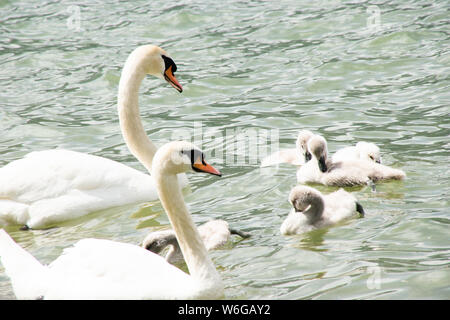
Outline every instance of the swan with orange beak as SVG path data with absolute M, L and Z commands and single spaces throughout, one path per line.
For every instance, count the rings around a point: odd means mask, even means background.
M 165 65 L 164 75 L 164 79 L 170 84 L 178 91 L 181 93 L 183 89 L 181 85 L 176 78 L 174 74 L 176 72 L 177 68 L 177 67 L 174 61 L 169 57 L 165 55 L 162 55 Z

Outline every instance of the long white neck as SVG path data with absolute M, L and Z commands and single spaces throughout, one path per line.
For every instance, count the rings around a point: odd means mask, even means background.
M 154 144 L 148 137 L 143 127 L 140 115 L 138 98 L 140 85 L 146 74 L 140 65 L 140 62 L 135 55 L 130 55 L 126 62 L 121 75 L 118 93 L 118 109 L 120 126 L 123 137 L 130 151 L 146 168 L 150 173 L 153 158 L 158 148 Z
M 208 255 L 207 250 L 190 215 L 183 199 L 183 197 L 176 175 L 168 175 L 162 174 L 155 169 L 153 176 L 156 182 L 157 187 L 160 200 L 168 216 L 176 236 L 191 276 L 202 281 L 210 281 L 216 285 L 221 282 L 220 276 Z

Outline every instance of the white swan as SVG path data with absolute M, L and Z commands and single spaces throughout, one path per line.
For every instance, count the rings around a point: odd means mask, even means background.
M 381 164 L 381 160 L 382 161 L 379 147 L 373 143 L 361 141 L 354 146 L 345 147 L 336 151 L 332 156 L 332 161 L 335 162 L 350 160 L 356 160 L 360 159 L 362 160 L 373 161 Z
M 247 238 L 251 235 L 242 231 L 230 228 L 228 223 L 223 220 L 211 220 L 203 224 L 198 227 L 198 231 L 207 250 L 210 251 L 219 248 L 228 242 L 232 234 L 238 235 L 243 238 Z M 159 253 L 169 246 L 170 247 L 165 257 L 166 261 L 173 264 L 183 260 L 183 257 L 175 233 L 172 229 L 166 230 L 156 231 L 148 234 L 142 242 L 142 247 L 146 248 L 146 249 L 155 253 Z
M 152 177 L 114 161 L 104 158 L 72 151 L 55 149 L 30 153 L 22 159 L 14 161 L 0 169 L 0 225 L 15 224 L 25 225 L 34 229 L 46 227 L 62 221 L 75 218 L 94 211 L 120 205 L 156 200 L 157 194 Z M 142 80 L 148 74 L 165 79 L 181 93 L 182 88 L 173 74 L 176 70 L 176 65 L 167 53 L 159 47 L 147 45 L 135 49 L 129 56 L 123 68 L 118 91 L 118 108 L 121 130 L 125 141 L 131 152 L 149 171 L 157 148 L 147 136 L 141 122 L 138 103 L 138 91 Z M 188 185 L 186 176 L 180 176 L 182 186 Z
M 297 181 L 302 184 L 309 183 L 318 183 L 329 186 L 337 186 L 341 187 L 361 185 L 372 185 L 378 181 L 387 180 L 401 180 L 406 176 L 403 171 L 370 161 L 362 160 L 353 160 L 333 162 L 328 159 L 327 142 L 321 135 L 314 135 L 308 142 L 308 147 L 313 159 L 297 170 Z
M 344 220 L 360 215 L 364 217 L 364 212 L 363 207 L 359 204 L 354 196 L 342 189 L 327 195 L 323 195 L 316 189 L 306 186 L 296 186 L 291 191 L 289 195 L 289 202 L 292 204 L 293 208 L 286 219 L 282 224 L 280 228 L 281 234 L 286 235 L 299 234 L 320 228 L 332 226 Z
M 314 135 L 311 131 L 307 130 L 301 130 L 298 135 L 296 142 L 296 148 L 290 149 L 285 149 L 275 152 L 262 160 L 260 166 L 263 167 L 285 163 L 294 164 L 292 165 L 300 166 L 304 164 L 310 160 L 310 156 L 309 152 L 306 147 L 307 141 Z
M 223 296 L 223 285 L 221 279 L 208 255 L 207 251 L 183 200 L 176 174 L 188 171 L 199 171 L 221 176 L 220 172 L 205 162 L 203 153 L 191 143 L 178 141 L 166 144 L 158 150 L 153 161 L 152 173 L 161 202 L 169 218 L 189 270 L 189 275 L 165 261 L 162 257 L 136 245 L 98 239 L 83 239 L 70 248 L 65 249 L 62 255 L 47 266 L 43 265 L 11 239 L 3 229 L 0 230 L 0 258 L 7 274 L 10 278 L 16 297 L 20 299 L 189 299 L 215 299 Z

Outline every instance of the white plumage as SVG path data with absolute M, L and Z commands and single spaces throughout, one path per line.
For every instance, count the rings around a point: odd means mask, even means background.
M 23 158 L 12 162 L 0 169 L 0 225 L 15 224 L 27 225 L 31 228 L 39 228 L 82 216 L 91 212 L 111 207 L 133 203 L 139 203 L 158 199 L 153 179 L 149 175 L 115 161 L 92 155 L 61 149 L 56 149 L 29 153 Z M 179 178 L 182 186 L 187 185 L 187 180 L 184 174 Z
M 342 148 L 336 151 L 332 156 L 332 162 L 336 162 L 350 160 L 363 160 L 372 161 L 377 163 L 381 163 L 381 156 L 379 147 L 372 143 L 363 141 L 359 141 L 355 146 L 350 146 Z
M 47 266 L 43 265 L 16 243 L 4 230 L 0 228 L 0 260 L 10 278 L 16 297 L 20 299 L 191 299 L 220 298 L 223 294 L 223 285 L 202 241 L 183 200 L 176 174 L 190 170 L 194 167 L 199 171 L 220 175 L 218 171 L 205 162 L 201 151 L 188 142 L 172 142 L 161 147 L 156 154 L 152 172 L 159 197 L 175 231 L 188 267 L 190 275 L 166 262 L 165 259 L 139 246 L 102 239 L 84 239 L 79 241 L 72 247 L 65 249 L 59 257 Z M 200 154 L 200 159 L 192 157 Z
M 297 170 L 297 181 L 302 184 L 311 183 L 318 183 L 329 186 L 336 186 L 343 187 L 361 185 L 372 185 L 378 181 L 389 180 L 400 180 L 404 179 L 406 175 L 402 170 L 389 167 L 372 161 L 362 160 L 350 160 L 335 162 L 328 160 L 327 142 L 321 135 L 314 135 L 308 142 L 308 148 L 313 158 Z
M 229 224 L 225 221 L 216 219 L 217 220 L 211 220 L 201 225 L 197 228 L 201 238 L 205 246 L 208 251 L 219 248 L 224 245 L 229 241 L 231 234 L 235 234 L 240 236 L 243 238 L 247 238 L 251 236 L 248 233 L 229 228 Z M 175 233 L 172 229 L 165 230 L 157 231 L 148 234 L 142 242 L 142 247 L 155 253 L 159 253 L 169 246 L 170 248 L 166 255 L 165 260 L 172 264 L 182 261 L 183 257 Z
M 351 194 L 342 189 L 327 195 L 323 195 L 316 189 L 306 186 L 296 186 L 290 191 L 289 200 L 293 207 L 288 216 L 282 224 L 279 231 L 284 235 L 299 234 L 320 228 L 332 226 L 347 219 L 358 216 L 358 211 L 361 215 L 365 215 L 361 205 L 359 205 L 355 197 Z
M 144 249 L 134 245 L 99 239 L 82 239 L 72 247 L 65 249 L 62 255 L 47 266 L 41 264 L 13 241 L 5 231 L 0 229 L 0 256 L 7 275 L 11 278 L 14 293 L 18 299 L 164 299 L 168 299 L 179 295 L 178 288 L 166 285 L 169 278 L 184 287 L 183 291 L 186 295 L 179 298 L 189 298 L 189 291 L 194 292 L 195 286 L 192 280 L 187 274 L 167 263 L 163 258 Z M 151 270 L 165 271 L 165 273 L 157 272 Z
M 72 151 L 55 149 L 30 153 L 23 158 L 12 162 L 0 169 L 0 225 L 19 224 L 35 229 L 50 226 L 56 223 L 85 215 L 90 212 L 126 204 L 152 201 L 158 199 L 153 179 L 148 175 L 109 159 Z M 139 85 L 147 73 L 160 78 L 165 79 L 178 90 L 182 90 L 173 73 L 176 69 L 175 64 L 161 48 L 153 46 L 141 46 L 132 52 L 124 65 L 118 91 L 118 107 L 121 130 L 128 148 L 149 171 L 157 148 L 145 133 L 139 113 L 138 98 Z M 184 174 L 179 177 L 182 188 L 189 182 Z
M 300 166 L 306 163 L 310 159 L 307 148 L 307 141 L 314 135 L 311 131 L 307 130 L 301 130 L 298 135 L 296 142 L 296 148 L 289 149 L 285 149 L 277 151 L 263 159 L 260 166 L 265 167 L 273 165 L 277 165 L 283 163 L 287 163 L 295 165 Z

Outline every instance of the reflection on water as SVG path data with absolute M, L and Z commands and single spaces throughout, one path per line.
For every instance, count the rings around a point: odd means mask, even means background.
M 309 232 L 305 234 L 297 235 L 292 236 L 296 242 L 291 244 L 294 247 L 307 250 L 320 251 L 327 251 L 327 249 L 321 247 L 324 241 L 324 236 L 327 232 L 329 228 L 324 228 Z

